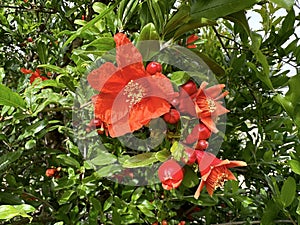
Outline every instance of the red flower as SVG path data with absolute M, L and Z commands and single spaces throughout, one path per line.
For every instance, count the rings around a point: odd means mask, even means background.
M 191 48 L 190 49 L 198 47 L 194 44 L 190 44 L 193 43 L 200 38 L 196 35 L 194 34 L 193 34 L 189 36 L 186 43 L 187 43 L 187 48 Z
M 159 72 L 152 76 L 145 70 L 140 52 L 135 48 L 125 34 L 119 33 L 114 36 L 116 44 L 116 60 L 119 67 L 115 67 L 112 63 L 108 62 L 90 73 L 87 78 L 89 83 L 92 87 L 101 92 L 93 98 L 95 116 L 108 125 L 109 134 L 113 137 L 121 136 L 139 129 L 143 126 L 149 123 L 151 119 L 159 117 L 165 113 L 169 112 L 170 108 L 169 100 L 175 96 L 172 85 L 169 79 Z
M 201 181 L 199 186 L 194 195 L 194 196 L 197 200 L 200 195 L 200 193 L 204 186 L 206 186 L 206 189 L 211 197 L 213 193 L 216 188 L 221 187 L 223 186 L 225 181 L 230 180 L 236 180 L 236 178 L 233 174 L 228 168 L 230 168 L 240 166 L 247 166 L 246 162 L 241 161 L 237 161 L 221 160 L 217 158 L 212 154 L 204 151 L 197 151 L 197 159 L 201 176 Z
M 46 176 L 49 177 L 60 178 L 59 171 L 60 173 L 61 167 L 57 167 L 59 168 L 48 168 L 45 173 Z
M 186 138 L 185 141 L 187 144 L 191 144 L 199 140 L 204 140 L 210 138 L 211 134 L 211 132 L 209 128 L 205 125 L 202 123 L 198 123 L 200 124 L 196 124 L 195 126 Z
M 39 79 L 43 80 L 47 80 L 49 78 L 42 76 L 41 75 L 41 71 L 38 69 L 37 69 L 33 72 L 32 70 L 24 69 L 26 68 L 21 68 L 20 71 L 24 74 L 32 74 L 29 79 L 30 79 L 30 83 L 33 83 L 35 79 L 39 78 Z
M 172 159 L 165 162 L 160 166 L 158 170 L 158 174 L 159 178 L 162 183 L 162 185 L 165 190 L 170 190 L 179 187 L 183 179 L 184 174 L 183 173 L 182 167 L 174 160 L 173 161 Z
M 206 87 L 208 83 L 207 82 L 203 82 L 200 86 L 200 87 L 195 97 L 196 109 L 197 116 L 201 119 L 201 120 L 212 132 L 217 133 L 219 129 L 217 129 L 214 121 L 218 116 L 226 113 L 229 112 L 222 104 L 219 100 L 225 97 L 228 93 L 229 92 L 223 92 L 222 94 L 222 89 L 226 86 L 223 84 L 215 85 L 211 87 L 207 88 Z

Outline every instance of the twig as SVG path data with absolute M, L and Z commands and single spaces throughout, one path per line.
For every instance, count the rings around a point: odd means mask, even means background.
M 212 27 L 220 43 L 226 54 L 229 59 L 230 57 L 229 53 L 226 48 L 226 47 L 223 42 L 217 30 L 213 25 Z

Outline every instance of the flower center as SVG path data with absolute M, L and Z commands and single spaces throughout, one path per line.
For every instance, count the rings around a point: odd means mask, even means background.
M 214 100 L 210 98 L 209 98 L 206 100 L 208 105 L 209 111 L 211 113 L 215 111 L 216 109 L 217 108 Z
M 126 102 L 129 102 L 129 108 L 130 108 L 137 103 L 140 102 L 145 95 L 145 89 L 141 86 L 143 85 L 137 84 L 139 83 L 132 81 L 134 80 L 130 80 L 126 86 L 125 86 L 123 95 L 126 95 L 127 99 L 126 98 Z
M 218 187 L 222 187 L 224 186 L 224 182 L 228 180 L 228 175 L 226 173 L 223 173 L 219 174 L 216 180 L 215 180 L 213 185 L 214 189 L 217 189 Z

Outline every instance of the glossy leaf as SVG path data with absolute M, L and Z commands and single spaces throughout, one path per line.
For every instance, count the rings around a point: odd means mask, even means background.
M 201 18 L 202 17 L 210 19 L 215 19 L 221 17 L 227 16 L 228 15 L 245 9 L 253 5 L 259 1 L 255 0 L 242 1 L 236 0 L 218 0 L 210 1 L 202 0 L 198 0 L 193 2 L 191 6 L 191 14 L 195 17 Z
M 30 213 L 35 211 L 35 209 L 33 206 L 26 204 L 23 204 L 19 205 L 1 205 L 0 208 L 0 219 L 3 220 L 9 220 L 17 216 L 26 217 L 30 217 L 28 218 L 32 217 L 30 216 L 26 213 Z
M 296 187 L 296 182 L 294 178 L 290 177 L 288 177 L 285 181 L 282 187 L 281 191 L 280 198 L 282 202 L 284 207 L 287 207 L 291 205 L 295 197 Z
M 153 164 L 155 162 L 157 162 L 157 160 L 155 156 L 155 153 L 150 153 L 144 153 L 133 156 L 126 160 L 125 161 L 123 164 L 123 167 L 129 168 L 144 167 Z
M 1 84 L 0 85 L 0 105 L 12 106 L 13 107 L 20 108 L 24 108 L 26 107 L 26 103 L 25 102 L 22 98 L 18 93 L 12 91 L 12 90 Z

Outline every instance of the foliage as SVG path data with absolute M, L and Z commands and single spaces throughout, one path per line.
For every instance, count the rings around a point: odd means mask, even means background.
M 259 220 L 261 224 L 296 224 L 300 219 L 300 182 L 300 153 L 299 130 L 300 124 L 299 101 L 300 91 L 298 87 L 300 56 L 299 36 L 294 32 L 299 23 L 299 2 L 280 0 L 261 1 L 213 0 L 191 0 L 187 1 L 159 0 L 74 1 L 58 0 L 48 1 L 32 0 L 3 0 L 0 4 L 0 110 L 0 175 L 1 179 L 0 206 L 0 224 L 103 224 L 150 224 L 167 220 L 169 224 L 177 224 L 181 221 L 191 224 L 220 224 L 228 222 L 240 222 L 247 225 Z M 226 130 L 220 152 L 223 159 L 238 159 L 247 162 L 247 167 L 233 169 L 240 181 L 227 181 L 222 191 L 217 190 L 212 198 L 204 191 L 198 200 L 192 198 L 199 180 L 192 167 L 186 166 L 186 171 L 189 175 L 178 189 L 166 191 L 158 184 L 137 187 L 114 182 L 104 177 L 121 171 L 114 163 L 117 157 L 123 154 L 124 149 L 121 142 L 106 142 L 106 147 L 112 151 L 93 159 L 93 163 L 85 160 L 81 152 L 81 146 L 77 142 L 80 138 L 73 128 L 79 126 L 73 118 L 73 112 L 79 112 L 90 104 L 85 101 L 94 94 L 81 88 L 87 73 L 95 66 L 95 62 L 115 47 L 113 35 L 118 32 L 125 32 L 134 43 L 145 40 L 159 40 L 184 46 L 190 34 L 197 34 L 196 48 L 189 49 L 199 56 L 217 76 L 218 82 L 225 83 L 231 97 L 226 98 L 226 106 L 230 111 L 227 116 Z M 168 159 L 171 146 L 166 144 L 163 150 L 123 158 L 123 164 L 130 168 Z M 253 30 L 249 25 L 245 12 L 257 12 L 262 18 L 260 31 Z M 21 68 L 33 70 L 40 69 L 41 73 L 47 80 L 35 79 L 31 84 L 29 80 L 30 74 L 20 73 Z M 177 72 L 172 74 L 176 86 L 185 83 L 189 77 L 183 73 Z M 45 176 L 48 168 L 57 169 L 55 177 Z M 286 12 L 286 16 L 276 16 L 279 10 Z M 290 73 L 283 65 L 290 65 Z M 94 130 L 89 136 L 98 136 Z M 99 171 L 93 165 L 103 166 Z M 131 179 L 128 172 L 126 179 Z

